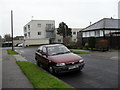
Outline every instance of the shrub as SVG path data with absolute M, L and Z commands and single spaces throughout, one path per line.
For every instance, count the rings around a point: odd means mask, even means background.
M 101 50 L 104 51 L 109 49 L 108 40 L 101 40 L 96 44 L 96 48 Z
M 63 37 L 63 42 L 66 46 L 67 45 L 70 43 L 70 37 L 66 37 L 64 39 Z
M 71 42 L 70 43 L 66 45 L 69 49 L 74 49 L 75 45 L 75 43 Z M 64 45 L 65 45 L 65 44 L 64 43 Z
M 82 44 L 81 41 L 78 40 L 75 44 L 76 47 L 78 48 L 82 48 Z
M 89 45 L 88 43 L 85 43 L 85 47 L 88 51 Z

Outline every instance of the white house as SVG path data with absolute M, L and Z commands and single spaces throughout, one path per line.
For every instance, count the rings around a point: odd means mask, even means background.
M 63 36 L 61 36 L 58 34 L 57 33 L 57 28 L 55 28 L 55 32 L 56 36 L 55 34 L 55 39 L 54 43 L 63 43 Z
M 83 30 L 80 28 L 71 28 L 72 30 L 71 29 L 72 33 L 72 39 L 71 37 L 72 42 L 77 42 L 77 35 L 80 30 Z M 57 27 L 55 30 L 55 35 L 56 33 L 55 37 L 55 41 L 53 42 L 58 43 L 63 43 L 63 36 L 58 35 L 57 32 Z
M 120 25 L 118 25 L 120 21 L 120 19 L 107 18 L 103 18 L 105 19 L 102 19 L 99 21 L 83 29 L 82 30 L 82 34 L 83 38 L 86 37 L 92 37 L 90 36 L 99 37 L 103 37 L 105 35 L 115 32 L 120 32 L 120 29 L 117 27 Z
M 32 20 L 24 26 L 24 41 L 25 45 L 29 45 L 27 46 L 32 45 L 46 44 L 53 43 L 55 38 L 55 21 L 53 20 Z
M 104 18 L 98 21 L 99 22 L 94 23 L 91 25 L 83 29 L 82 28 L 82 32 L 79 32 L 79 34 L 80 38 L 82 34 L 82 41 L 85 42 L 83 43 L 88 42 L 88 38 L 94 36 L 92 37 L 96 37 L 96 42 L 100 41 L 98 40 L 103 40 L 104 39 L 108 40 L 111 47 L 118 47 L 118 40 L 120 40 L 120 26 L 119 28 L 120 24 L 120 19 L 106 18 Z
M 72 28 L 72 42 L 77 42 L 77 36 L 78 32 L 82 30 L 81 28 Z

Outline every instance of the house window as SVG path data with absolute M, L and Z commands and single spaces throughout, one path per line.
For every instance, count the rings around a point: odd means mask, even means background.
M 28 37 L 30 37 L 30 32 L 28 32 Z
M 74 39 L 74 42 L 76 42 L 76 39 Z
M 27 37 L 27 34 L 24 34 L 25 37 Z
M 103 32 L 104 31 L 100 30 L 100 36 L 103 36 Z
M 109 34 L 110 32 L 110 30 L 105 30 L 105 34 Z
M 30 25 L 28 25 L 28 28 L 30 28 Z
M 37 24 L 37 27 L 41 27 L 41 24 Z
M 100 31 L 98 30 L 96 31 L 95 32 L 95 36 L 99 37 L 100 35 Z
M 94 31 L 90 31 L 89 34 L 89 36 L 94 36 L 94 34 L 95 36 Z
M 83 35 L 84 38 L 85 36 L 85 32 L 84 31 L 82 35 Z
M 38 35 L 41 35 L 41 32 L 38 32 Z
M 76 32 L 73 32 L 73 35 L 76 35 Z
M 87 37 L 87 32 L 85 32 L 85 37 Z
M 58 42 L 61 43 L 61 39 L 58 39 Z
M 30 25 L 28 25 L 28 29 L 30 30 Z
M 25 28 L 24 26 L 24 32 L 28 31 L 27 30 L 26 26 Z
M 52 28 L 53 26 L 53 24 L 46 24 L 46 28 Z

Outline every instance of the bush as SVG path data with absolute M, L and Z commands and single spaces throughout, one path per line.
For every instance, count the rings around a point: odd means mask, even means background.
M 75 42 L 70 42 L 70 43 L 66 45 L 69 49 L 82 49 L 83 47 L 82 48 L 82 43 L 79 41 Z
M 67 48 L 72 49 L 76 49 L 78 48 L 74 45 L 76 44 L 71 44 L 71 43 L 67 45 L 66 44 Z
M 82 44 L 81 41 L 78 40 L 75 44 L 76 47 L 78 48 L 82 48 Z
M 64 39 L 63 37 L 63 42 L 66 46 L 67 45 L 70 43 L 70 37 L 66 37 Z
M 85 47 L 88 51 L 89 47 L 89 44 L 87 43 L 85 43 Z
M 102 50 L 102 51 L 106 51 L 107 50 L 108 52 L 109 49 L 108 40 L 101 40 L 96 44 L 96 48 Z

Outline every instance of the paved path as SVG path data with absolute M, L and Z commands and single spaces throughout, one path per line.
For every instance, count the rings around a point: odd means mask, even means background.
M 22 72 L 18 65 L 17 66 L 15 57 L 19 58 L 20 58 L 22 57 L 18 56 L 13 57 L 15 56 L 9 55 L 7 54 L 6 50 L 3 50 L 2 55 L 3 55 L 2 58 L 3 59 L 2 62 L 3 67 L 2 70 L 3 77 L 2 78 L 2 88 L 33 88 L 32 84 L 30 83 L 26 77 Z

